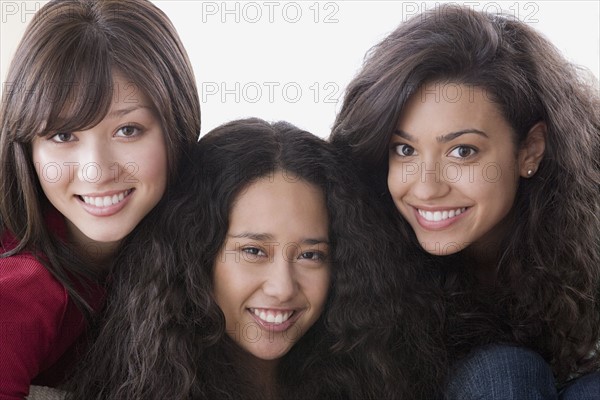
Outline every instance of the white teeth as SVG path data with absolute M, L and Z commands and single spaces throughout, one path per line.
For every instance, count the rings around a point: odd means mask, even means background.
M 81 196 L 85 203 L 98 207 L 107 207 L 116 204 L 120 202 L 129 194 L 130 190 L 129 190 L 110 196 L 91 197 L 89 196 Z
M 442 221 L 457 216 L 466 211 L 466 207 L 448 211 L 434 211 L 436 212 L 426 211 L 418 209 L 419 214 L 427 221 L 436 222 Z
M 293 313 L 292 311 L 284 312 L 257 310 L 259 309 L 249 309 L 262 320 L 268 323 L 277 324 L 281 324 L 289 319 Z

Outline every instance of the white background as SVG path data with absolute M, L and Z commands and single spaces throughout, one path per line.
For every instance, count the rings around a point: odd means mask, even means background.
M 444 2 L 394 1 L 154 1 L 169 16 L 177 29 L 192 61 L 198 84 L 202 106 L 202 134 L 231 119 L 254 116 L 270 120 L 287 120 L 322 137 L 327 136 L 341 103 L 344 88 L 360 68 L 365 52 L 410 16 Z M 596 78 L 600 77 L 600 6 L 598 1 L 465 1 L 460 3 L 476 9 L 497 12 L 501 9 L 530 24 L 549 38 L 569 60 L 592 71 Z M 0 5 L 0 76 L 4 84 L 9 63 L 27 24 L 44 1 L 2 1 Z

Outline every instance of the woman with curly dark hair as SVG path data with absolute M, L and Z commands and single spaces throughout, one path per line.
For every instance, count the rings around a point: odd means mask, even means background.
M 600 204 L 599 193 L 600 127 L 599 102 L 597 93 L 545 38 L 523 23 L 507 17 L 478 12 L 454 5 L 443 5 L 408 20 L 370 51 L 363 67 L 347 88 L 344 103 L 335 123 L 331 139 L 357 166 L 364 181 L 380 196 L 381 204 L 399 225 L 413 228 L 412 242 L 433 256 L 443 276 L 436 284 L 445 291 L 447 300 L 444 328 L 453 374 L 447 389 L 448 398 L 523 399 L 556 398 L 555 379 L 559 388 L 577 376 L 586 375 L 561 393 L 564 398 L 599 398 L 600 386 L 599 363 Z
M 134 237 L 123 259 L 118 260 L 106 314 L 95 345 L 80 376 L 74 378 L 73 398 L 87 399 L 432 399 L 436 394 L 443 364 L 437 351 L 439 345 L 433 295 L 420 289 L 420 283 L 431 271 L 418 255 L 405 253 L 398 236 L 407 236 L 392 226 L 383 229 L 383 214 L 375 209 L 365 189 L 330 144 L 285 122 L 270 124 L 257 118 L 231 122 L 214 130 L 201 139 L 197 168 L 189 172 L 184 191 L 172 198 L 170 210 L 153 229 Z M 406 261 L 400 269 L 394 260 L 400 258 Z

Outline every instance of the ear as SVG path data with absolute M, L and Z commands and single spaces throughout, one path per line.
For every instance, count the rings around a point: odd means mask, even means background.
M 537 123 L 530 129 L 524 142 L 519 150 L 518 159 L 520 176 L 527 178 L 532 177 L 536 172 L 543 157 L 545 148 L 545 142 L 547 127 L 545 122 L 542 121 Z

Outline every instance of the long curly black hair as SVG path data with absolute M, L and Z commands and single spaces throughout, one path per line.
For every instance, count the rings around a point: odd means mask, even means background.
M 465 252 L 437 259 L 444 277 L 437 285 L 447 294 L 445 326 L 450 360 L 460 357 L 477 345 L 494 342 L 510 342 L 534 348 L 551 364 L 558 380 L 563 381 L 572 375 L 596 369 L 599 365 L 600 321 L 599 303 L 600 285 L 600 103 L 597 90 L 583 71 L 568 62 L 547 39 L 525 24 L 509 17 L 479 12 L 455 5 L 442 5 L 409 19 L 370 51 L 361 70 L 347 88 L 343 105 L 333 128 L 331 141 L 355 163 L 364 181 L 374 191 L 399 225 L 406 226 L 393 205 L 387 188 L 388 150 L 391 135 L 409 98 L 426 83 L 453 82 L 483 88 L 489 93 L 516 134 L 516 145 L 522 144 L 531 126 L 543 120 L 547 126 L 545 155 L 532 179 L 521 179 L 513 208 L 510 233 L 503 241 L 497 260 L 498 275 L 493 290 L 479 284 L 465 266 L 473 262 Z M 413 235 L 413 246 L 420 246 Z
M 434 291 L 425 291 L 423 282 L 437 272 L 426 263 L 422 252 L 406 253 L 403 240 L 408 240 L 408 233 L 384 222 L 385 215 L 381 213 L 348 164 L 339 157 L 330 144 L 287 123 L 270 124 L 257 118 L 228 123 L 214 130 L 201 139 L 197 165 L 187 176 L 187 182 L 157 226 L 132 238 L 116 264 L 105 317 L 97 331 L 97 339 L 72 386 L 72 399 L 259 399 L 263 397 L 237 356 L 241 349 L 226 335 L 224 317 L 212 294 L 213 266 L 226 237 L 232 205 L 239 193 L 253 181 L 279 170 L 288 172 L 323 189 L 329 218 L 330 258 L 332 283 L 323 315 L 280 361 L 277 373 L 277 399 L 430 399 L 436 396 L 446 366 L 441 344 L 437 314 L 441 301 Z

